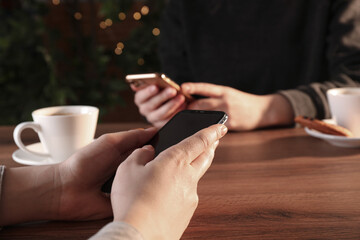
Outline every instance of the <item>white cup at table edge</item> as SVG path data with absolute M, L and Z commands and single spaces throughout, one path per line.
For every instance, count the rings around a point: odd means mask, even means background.
M 99 109 L 92 106 L 74 106 L 67 105 L 63 106 L 57 106 L 38 109 L 32 112 L 33 122 L 24 122 L 17 125 L 13 133 L 14 140 L 17 146 L 23 151 L 32 156 L 48 157 L 55 162 L 60 162 L 65 160 L 76 151 L 93 141 L 97 124 Z M 21 132 L 27 128 L 31 128 L 38 134 L 40 141 L 46 153 L 36 152 L 29 149 L 23 144 L 21 138 Z M 65 115 L 60 115 L 65 113 Z
M 345 88 L 336 88 L 330 89 L 326 92 L 329 103 L 330 111 L 333 119 L 337 125 L 341 126 L 346 128 L 352 132 L 354 137 L 360 137 L 360 87 L 349 87 Z

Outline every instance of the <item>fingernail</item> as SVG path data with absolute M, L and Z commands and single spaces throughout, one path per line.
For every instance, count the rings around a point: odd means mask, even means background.
M 190 88 L 187 84 L 183 84 L 181 87 L 184 92 L 188 92 L 190 89 Z
M 166 94 L 170 96 L 172 96 L 176 94 L 176 90 L 172 88 L 167 88 L 166 90 Z
M 158 128 L 154 127 L 148 127 L 150 128 L 146 128 L 145 131 L 153 131 Z
M 150 93 L 152 93 L 156 92 L 157 88 L 155 85 L 151 85 L 149 88 Z
M 142 147 L 143 149 L 150 150 L 150 151 L 154 150 L 153 146 L 149 145 L 146 145 Z
M 227 133 L 228 129 L 225 125 L 221 125 L 221 132 L 222 136 L 221 134 L 222 137 Z
M 177 95 L 176 100 L 180 102 L 182 102 L 186 99 L 185 98 L 182 94 L 178 94 L 180 95 Z

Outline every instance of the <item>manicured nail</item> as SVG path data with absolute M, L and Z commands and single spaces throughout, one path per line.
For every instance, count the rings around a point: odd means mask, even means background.
M 181 87 L 184 92 L 189 92 L 190 88 L 187 84 L 183 84 Z
M 148 127 L 150 128 L 146 128 L 145 131 L 153 131 L 158 128 L 154 127 Z
M 154 85 L 151 85 L 149 88 L 150 93 L 155 93 L 157 89 L 158 88 Z
M 180 94 L 176 96 L 176 101 L 181 102 L 182 102 L 186 99 L 185 98 L 182 94 Z
M 172 96 L 176 94 L 176 90 L 172 88 L 168 88 L 166 89 L 166 93 L 168 96 Z
M 155 150 L 154 149 L 153 146 L 149 145 L 146 145 L 141 148 L 151 151 Z
M 227 133 L 228 129 L 225 125 L 221 125 L 221 132 L 222 136 L 223 136 Z

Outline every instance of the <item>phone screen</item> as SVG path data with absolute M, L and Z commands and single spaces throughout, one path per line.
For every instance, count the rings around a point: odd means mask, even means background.
M 224 112 L 218 111 L 187 110 L 184 110 L 175 115 L 164 127 L 160 129 L 156 135 L 150 140 L 148 144 L 152 145 L 155 150 L 155 156 L 166 149 L 178 143 L 184 139 L 192 135 L 201 130 L 214 124 L 223 123 L 227 120 L 227 116 Z
M 161 152 L 170 147 L 180 142 L 184 139 L 190 136 L 203 129 L 215 124 L 224 124 L 228 118 L 225 112 L 217 111 L 188 110 L 185 110 L 178 113 L 162 127 L 150 141 L 146 145 L 150 144 L 155 148 L 155 157 Z M 102 191 L 106 193 L 110 193 L 114 175 L 102 186 Z

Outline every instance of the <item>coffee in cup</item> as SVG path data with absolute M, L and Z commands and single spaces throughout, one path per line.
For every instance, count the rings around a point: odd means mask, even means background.
M 39 109 L 32 112 L 33 122 L 23 122 L 16 126 L 13 134 L 15 142 L 21 150 L 31 155 L 36 156 L 47 157 L 51 159 L 54 164 L 65 160 L 74 153 L 74 152 L 92 142 L 95 134 L 99 110 L 95 107 L 89 106 L 57 106 Z M 27 148 L 23 143 L 21 139 L 21 133 L 25 128 L 30 128 L 37 132 L 45 153 L 37 152 Z
M 327 96 L 329 103 L 330 109 L 332 116 L 336 123 L 336 124 L 346 128 L 352 132 L 354 137 L 360 137 L 360 88 L 352 87 L 354 88 L 337 88 L 331 89 L 327 91 Z

